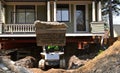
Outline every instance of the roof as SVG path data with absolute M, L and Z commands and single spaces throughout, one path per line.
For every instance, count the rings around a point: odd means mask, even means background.
M 54 0 L 5 0 L 3 1 L 10 2 L 41 2 L 52 1 L 56 1 Z M 91 0 L 56 0 L 59 1 L 93 1 Z

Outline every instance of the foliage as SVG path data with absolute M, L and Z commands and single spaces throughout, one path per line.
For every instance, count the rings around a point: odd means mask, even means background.
M 120 0 L 111 0 L 112 6 L 112 10 L 113 14 L 118 15 L 120 14 Z M 105 15 L 109 14 L 109 12 L 110 0 L 101 0 L 102 2 L 102 7 L 103 5 L 102 10 L 102 14 Z
M 49 49 L 59 50 L 59 47 L 57 46 L 48 46 L 48 50 Z
M 98 53 L 98 55 L 102 53 L 104 50 L 99 50 Z

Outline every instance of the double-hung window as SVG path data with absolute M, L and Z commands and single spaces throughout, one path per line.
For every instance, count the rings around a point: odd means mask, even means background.
M 58 4 L 57 7 L 57 21 L 62 22 L 69 22 L 69 4 Z
M 17 6 L 16 9 L 16 23 L 25 24 L 30 23 L 34 23 L 35 19 L 35 6 L 27 5 L 23 6 Z

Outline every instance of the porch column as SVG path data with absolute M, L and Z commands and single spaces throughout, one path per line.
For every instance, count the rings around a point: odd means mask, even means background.
M 2 2 L 0 0 L 0 34 L 2 34 Z
M 54 22 L 56 22 L 56 0 L 54 2 Z
M 47 21 L 48 21 L 52 20 L 50 18 L 50 1 L 48 1 L 47 4 Z
M 92 4 L 92 21 L 96 21 L 96 17 L 95 8 L 95 1 L 93 1 Z
M 98 4 L 98 21 L 102 21 L 102 17 L 101 6 L 101 1 L 99 1 Z

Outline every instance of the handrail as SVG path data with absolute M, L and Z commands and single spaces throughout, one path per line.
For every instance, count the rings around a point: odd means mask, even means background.
M 33 24 L 5 24 L 4 27 L 4 32 L 14 32 L 12 33 L 17 32 L 35 32 L 35 25 Z

